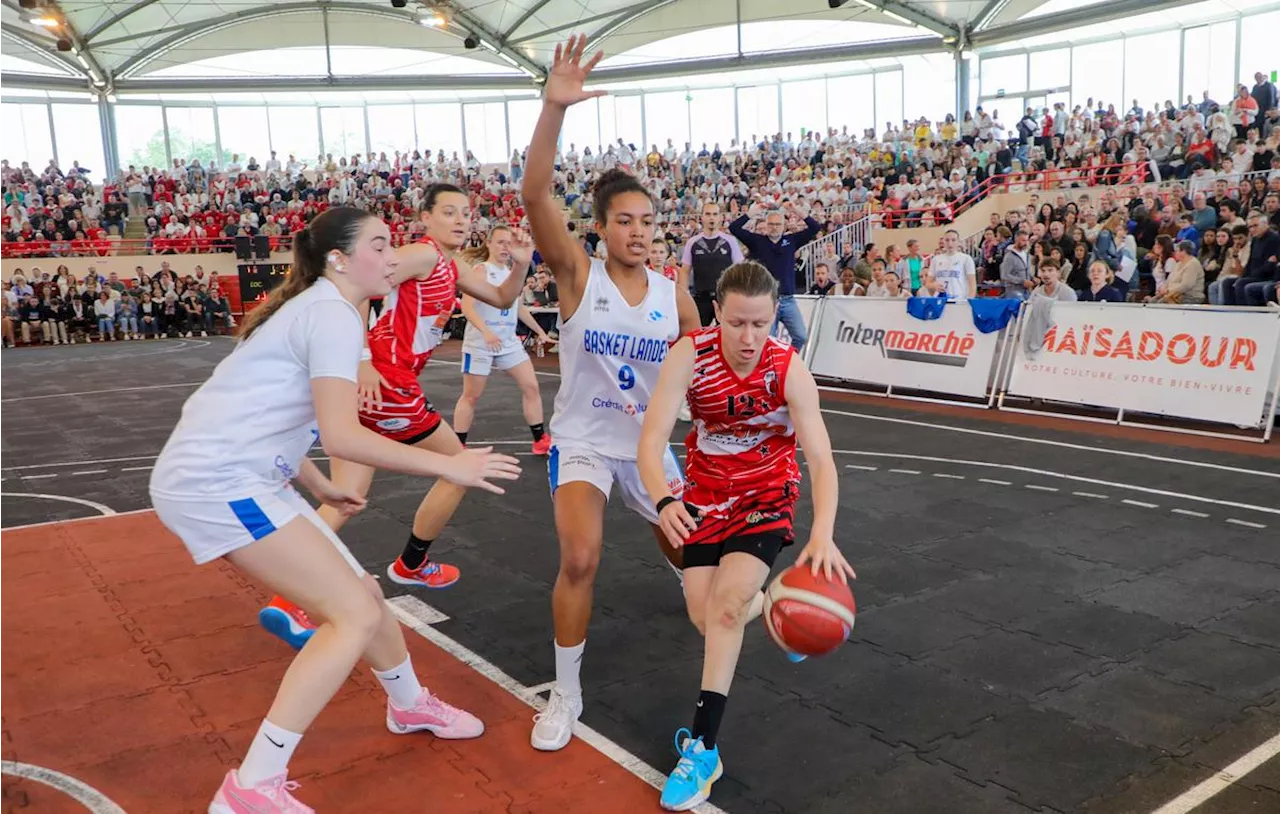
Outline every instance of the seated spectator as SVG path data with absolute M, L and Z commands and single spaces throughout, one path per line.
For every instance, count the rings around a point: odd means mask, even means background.
M 832 297 L 845 297 L 864 296 L 867 290 L 858 282 L 853 269 L 847 268 L 842 271 L 840 281 L 831 293 Z
M 814 280 L 808 291 L 808 295 L 827 296 L 835 288 L 836 282 L 830 278 L 829 266 L 825 263 L 820 263 L 815 267 Z
M 104 290 L 99 292 L 98 299 L 94 304 L 94 315 L 96 319 L 99 336 L 104 341 L 114 340 L 116 327 L 115 320 L 117 309 L 117 302 Z
M 1202 304 L 1205 300 L 1204 270 L 1195 252 L 1195 244 L 1188 239 L 1177 243 L 1173 253 L 1173 266 L 1163 282 L 1156 290 L 1155 295 L 1146 301 L 1150 302 L 1173 304 Z
M 1088 279 L 1089 283 L 1084 289 L 1077 292 L 1077 299 L 1081 302 L 1123 302 L 1123 296 L 1112 284 L 1114 275 L 1106 263 L 1100 260 L 1094 260 L 1089 264 L 1088 273 Z

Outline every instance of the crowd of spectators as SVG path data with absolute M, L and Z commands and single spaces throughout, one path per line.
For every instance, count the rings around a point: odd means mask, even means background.
M 230 332 L 235 325 L 229 301 L 216 273 L 207 276 L 198 264 L 193 273 L 180 278 L 164 260 L 153 276 L 138 265 L 132 279 L 122 280 L 116 271 L 102 276 L 92 264 L 83 278 L 78 279 L 62 264 L 51 273 L 32 266 L 29 273 L 17 268 L 10 279 L 3 281 L 3 343 L 12 348 L 20 335 L 24 344 L 75 344 L 79 341 L 119 341 L 201 336 Z
M 993 217 L 989 230 L 960 247 L 976 261 L 973 291 L 954 285 L 950 293 L 1026 297 L 1047 268 L 1055 268 L 1065 290 L 1092 293 L 1090 265 L 1106 264 L 1108 285 L 1124 299 L 1252 305 L 1275 300 L 1275 265 L 1270 252 L 1257 256 L 1280 219 L 1280 102 L 1275 85 L 1258 73 L 1252 90 L 1242 84 L 1228 104 L 1210 98 L 1143 107 L 1136 101 L 1122 114 L 1101 103 L 1027 111 L 1012 129 L 984 107 L 936 123 L 924 118 L 854 136 L 847 128 L 779 133 L 728 145 L 654 145 L 646 152 L 623 140 L 596 150 L 571 144 L 558 155 L 553 182 L 588 252 L 605 251 L 591 223 L 592 184 L 601 172 L 619 166 L 636 174 L 657 200 L 661 267 L 700 231 L 703 208 L 714 203 L 727 222 L 746 217 L 746 229 L 764 232 L 767 213 L 784 213 L 784 232 L 810 230 L 818 238 L 865 214 L 876 227 L 950 224 L 959 210 L 996 188 L 1014 192 L 1089 186 L 1089 192 Z M 143 220 L 147 250 L 160 255 L 231 249 L 236 237 L 266 237 L 276 248 L 328 206 L 356 206 L 380 213 L 400 242 L 416 239 L 424 228 L 416 214 L 428 185 L 440 181 L 459 184 L 472 195 L 475 245 L 493 224 L 523 221 L 519 192 L 524 156 L 516 151 L 504 166 L 484 166 L 471 154 L 413 151 L 350 157 L 318 156 L 313 162 L 233 156 L 223 168 L 177 158 L 168 169 L 130 167 L 99 187 L 76 162 L 64 173 L 52 162 L 41 172 L 3 162 L 3 255 L 20 258 L 107 256 L 130 218 Z M 940 244 L 928 251 L 905 240 L 903 248 L 847 245 L 838 258 L 833 245 L 803 279 L 823 278 L 846 293 L 941 293 L 933 257 L 956 252 Z M 184 310 L 165 323 L 185 327 L 196 310 L 182 298 L 208 296 L 173 280 L 150 305 Z M 37 303 L 48 314 L 72 301 L 65 276 L 54 276 L 59 304 Z M 548 284 L 534 275 L 526 297 L 548 305 Z M 34 306 L 6 293 L 7 318 Z M 154 298 L 150 279 L 143 275 L 134 285 Z

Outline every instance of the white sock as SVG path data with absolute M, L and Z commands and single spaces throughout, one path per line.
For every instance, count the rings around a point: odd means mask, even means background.
M 267 779 L 286 772 L 288 763 L 302 736 L 279 727 L 264 719 L 238 772 L 240 785 L 247 788 L 255 786 Z
M 406 656 L 405 660 L 400 664 L 386 671 L 372 671 L 387 693 L 392 704 L 399 709 L 404 710 L 413 708 L 417 703 L 423 691 L 422 687 L 413 669 L 410 656 Z
M 582 692 L 580 680 L 580 668 L 585 646 L 585 640 L 574 646 L 564 647 L 555 643 L 556 686 L 562 695 L 580 696 Z

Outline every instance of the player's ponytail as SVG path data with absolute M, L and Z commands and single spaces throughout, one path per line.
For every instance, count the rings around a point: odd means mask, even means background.
M 357 236 L 365 221 L 373 216 L 365 211 L 350 207 L 336 207 L 321 213 L 293 237 L 293 260 L 284 281 L 271 292 L 266 301 L 245 315 L 238 337 L 246 339 L 289 300 L 305 291 L 324 275 L 328 264 L 327 255 L 334 250 L 349 254 L 353 251 Z
M 731 266 L 724 271 L 717 282 L 716 295 L 718 302 L 724 303 L 727 295 L 731 293 L 737 293 L 747 297 L 769 296 L 776 305 L 779 299 L 779 288 L 777 279 L 761 264 L 751 261 L 745 261 Z

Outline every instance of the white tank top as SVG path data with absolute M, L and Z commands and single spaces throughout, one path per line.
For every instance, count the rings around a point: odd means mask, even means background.
M 645 412 L 662 363 L 672 342 L 680 337 L 675 284 L 659 274 L 647 270 L 648 294 L 638 306 L 629 305 L 607 274 L 604 261 L 593 258 L 581 302 L 574 314 L 560 325 L 560 355 L 561 382 L 556 397 L 550 429 L 557 446 L 583 445 L 602 455 L 628 461 L 635 460 Z
M 512 308 L 500 309 L 473 298 L 472 303 L 480 320 L 488 330 L 503 340 L 503 348 L 496 353 L 503 353 L 521 347 L 521 342 L 516 333 L 519 311 L 519 302 L 513 303 Z M 470 351 L 492 352 L 487 347 L 480 329 L 468 321 L 464 332 L 463 345 Z M 499 264 L 485 263 L 484 267 L 487 281 L 496 287 L 500 285 L 510 276 L 510 269 Z

